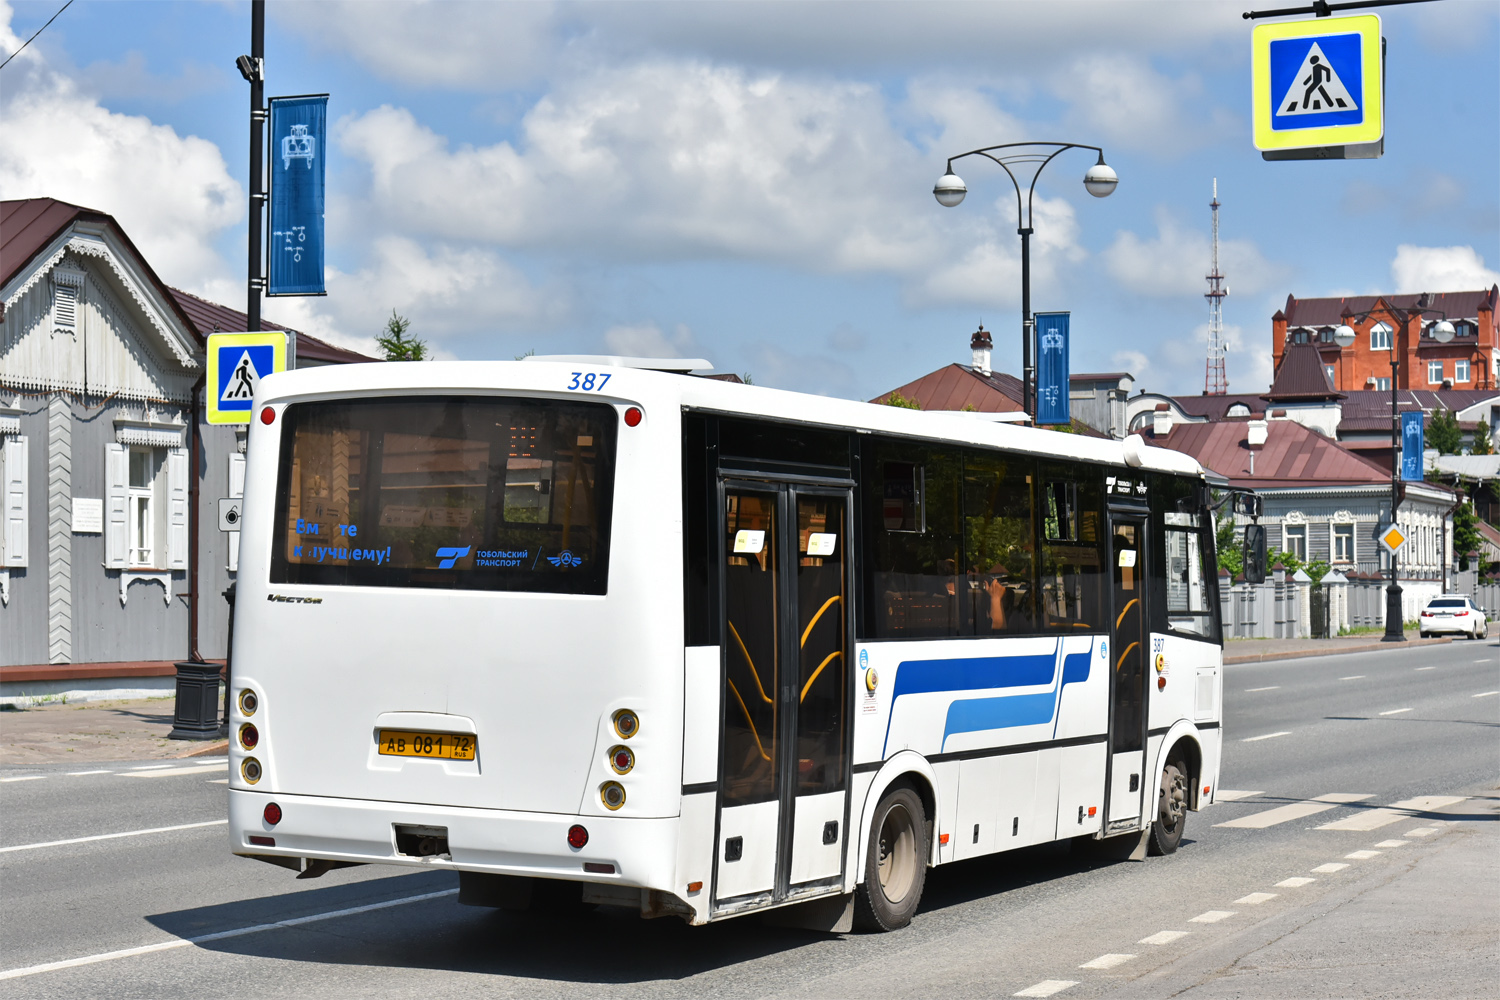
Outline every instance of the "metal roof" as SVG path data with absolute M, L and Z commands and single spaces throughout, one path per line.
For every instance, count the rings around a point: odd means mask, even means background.
M 1196 424 L 1176 424 L 1167 435 L 1157 436 L 1150 429 L 1140 432 L 1150 444 L 1185 452 L 1206 468 L 1225 476 L 1233 485 L 1244 488 L 1349 486 L 1388 483 L 1390 472 L 1293 420 L 1269 420 L 1265 446 L 1255 449 L 1252 474 L 1252 451 L 1247 444 L 1249 421 L 1231 420 Z
M 1480 308 L 1494 310 L 1500 286 L 1493 286 L 1487 290 L 1413 294 L 1298 299 L 1290 294 L 1282 312 L 1289 327 L 1316 327 L 1341 325 L 1346 310 L 1357 315 L 1376 309 L 1383 303 L 1405 310 L 1421 305 L 1443 311 L 1449 320 L 1466 319 L 1477 320 Z
M 243 312 L 211 302 L 173 287 L 170 291 L 182 309 L 190 318 L 202 337 L 215 332 L 238 332 L 247 330 L 247 315 Z M 265 331 L 289 330 L 297 335 L 297 359 L 339 364 L 370 362 L 381 360 L 332 345 L 313 336 L 262 318 L 260 327 Z
M 1342 394 L 1333 387 L 1317 348 L 1312 343 L 1297 343 L 1287 346 L 1268 392 L 1259 398 L 1274 402 L 1286 400 L 1329 400 L 1342 398 Z
M 877 397 L 870 402 L 883 403 L 895 393 L 918 402 L 922 410 L 962 410 L 967 406 L 980 412 L 1008 412 L 1021 410 L 1022 383 L 1015 376 L 996 371 L 987 377 L 969 366 L 951 364 Z

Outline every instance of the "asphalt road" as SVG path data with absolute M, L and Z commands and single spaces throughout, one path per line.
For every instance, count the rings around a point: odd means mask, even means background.
M 1500 644 L 1489 642 L 1231 666 L 1226 683 L 1226 753 L 1220 788 L 1243 794 L 1190 816 L 1187 836 L 1176 856 L 1113 863 L 1056 845 L 941 867 L 931 872 L 922 909 L 909 929 L 886 935 L 824 935 L 769 927 L 752 918 L 699 928 L 602 911 L 573 919 L 514 915 L 457 905 L 452 875 L 364 866 L 300 882 L 288 871 L 226 854 L 222 765 L 128 763 L 0 769 L 0 871 L 5 917 L 0 934 L 0 997 L 595 997 L 1143 997 L 1498 997 L 1500 986 Z M 106 835 L 165 827 L 183 827 L 123 838 Z

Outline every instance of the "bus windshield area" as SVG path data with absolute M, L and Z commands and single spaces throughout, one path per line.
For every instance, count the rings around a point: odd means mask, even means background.
M 604 594 L 606 589 L 616 414 L 607 404 L 486 397 L 427 396 L 296 403 L 287 408 L 283 421 L 271 582 Z

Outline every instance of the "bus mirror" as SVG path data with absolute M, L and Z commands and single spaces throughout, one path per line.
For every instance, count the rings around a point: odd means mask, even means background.
M 1246 517 L 1257 518 L 1261 515 L 1261 498 L 1253 494 L 1247 493 L 1236 493 L 1234 501 L 1235 512 Z
M 1264 526 L 1252 524 L 1245 526 L 1242 568 L 1244 578 L 1247 583 L 1260 584 L 1264 582 L 1266 577 L 1266 532 Z

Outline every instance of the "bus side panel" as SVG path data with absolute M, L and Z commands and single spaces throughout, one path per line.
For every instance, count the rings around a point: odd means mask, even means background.
M 960 761 L 952 760 L 932 764 L 937 783 L 938 817 L 929 817 L 932 821 L 933 836 L 938 840 L 937 863 L 945 863 L 955 860 L 955 845 L 952 832 L 955 828 L 960 779 Z M 948 842 L 944 843 L 942 839 L 943 834 L 948 834 Z
M 958 797 L 954 830 L 954 859 L 964 859 L 994 852 L 1003 848 L 996 832 L 1002 797 L 1001 782 L 1007 769 L 1013 769 L 1015 762 L 1012 757 L 986 757 L 960 761 Z
M 1060 791 L 1056 816 L 1056 834 L 1058 838 L 1096 834 L 1101 830 L 1107 748 L 1104 742 L 1061 748 L 1060 753 Z
M 1191 798 L 1195 804 L 1194 808 L 1200 809 L 1212 803 L 1218 792 L 1219 775 L 1222 758 L 1222 728 L 1199 730 L 1198 737 L 1202 748 L 1203 758 L 1203 772 Z M 1209 795 L 1203 795 L 1204 787 L 1209 788 Z
M 685 648 L 684 668 L 683 785 L 717 783 L 718 777 L 720 702 L 721 683 L 720 678 L 721 646 L 695 646 Z
M 715 842 L 714 829 L 717 794 L 712 791 L 683 796 L 677 843 L 677 882 L 674 890 L 694 911 L 693 924 L 705 923 L 709 918 Z M 697 891 L 688 887 L 699 884 Z
M 1021 815 L 1019 824 L 1031 826 L 1030 843 L 1051 842 L 1057 835 L 1056 810 L 1059 801 L 1062 757 L 1065 748 L 1054 748 L 1041 751 L 1036 755 L 1034 793 L 1027 812 Z M 1014 839 L 1021 839 L 1019 835 Z

